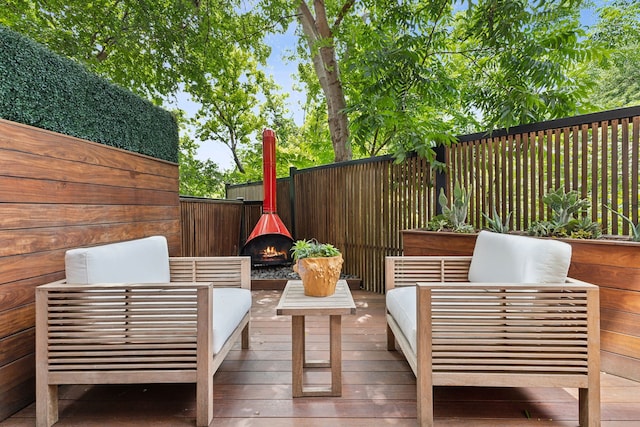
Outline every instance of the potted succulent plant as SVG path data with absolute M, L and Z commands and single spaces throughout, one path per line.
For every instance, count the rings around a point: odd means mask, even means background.
M 320 243 L 314 239 L 309 240 L 299 240 L 294 243 L 291 250 L 294 262 L 293 266 L 293 270 L 300 275 L 303 285 L 305 295 L 320 297 L 329 296 L 334 294 L 336 285 L 339 279 L 343 261 L 343 259 L 340 251 L 332 245 L 327 243 Z

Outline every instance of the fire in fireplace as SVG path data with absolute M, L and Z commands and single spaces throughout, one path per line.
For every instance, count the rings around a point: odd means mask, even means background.
M 288 230 L 278 215 L 276 209 L 276 179 L 275 156 L 275 132 L 266 128 L 263 132 L 263 193 L 264 197 L 262 214 L 258 222 L 249 236 L 242 250 L 242 254 L 250 256 L 254 265 L 270 265 L 289 264 L 291 260 L 290 250 L 293 244 L 293 240 Z

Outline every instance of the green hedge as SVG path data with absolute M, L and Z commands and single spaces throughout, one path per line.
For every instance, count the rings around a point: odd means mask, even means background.
M 41 45 L 5 27 L 0 25 L 0 118 L 93 141 L 177 163 L 178 159 L 178 127 L 174 116 L 169 112 L 155 106 L 150 102 L 91 73 L 75 61 L 59 56 Z

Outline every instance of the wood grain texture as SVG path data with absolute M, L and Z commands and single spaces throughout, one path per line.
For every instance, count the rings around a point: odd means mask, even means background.
M 181 251 L 177 164 L 11 122 L 0 120 L 0 228 L 0 241 L 11 243 L 0 246 L 0 341 L 2 345 L 0 356 L 0 420 L 34 399 L 33 381 L 35 366 L 33 359 L 34 291 L 36 286 L 60 279 L 64 276 L 64 252 L 71 248 L 101 244 L 161 234 L 167 237 L 171 254 L 179 255 Z M 7 386 L 10 377 L 13 386 Z

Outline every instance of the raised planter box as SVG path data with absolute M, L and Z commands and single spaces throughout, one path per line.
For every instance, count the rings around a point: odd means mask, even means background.
M 602 371 L 640 381 L 640 243 L 620 240 L 600 239 L 596 240 L 560 239 L 572 245 L 572 260 L 569 272 L 570 277 L 598 285 L 600 289 L 601 323 L 601 353 Z M 475 246 L 476 234 L 440 232 L 413 229 L 402 231 L 403 247 L 403 255 L 471 255 Z

